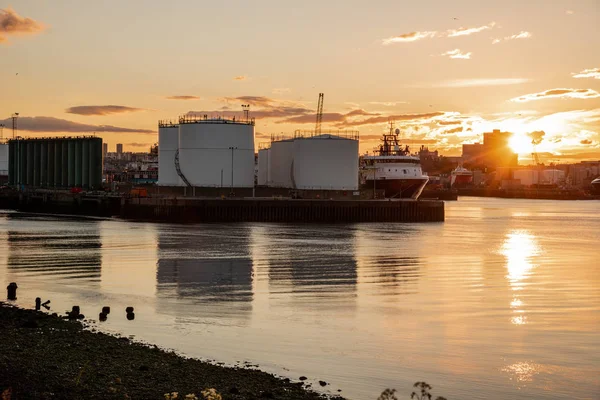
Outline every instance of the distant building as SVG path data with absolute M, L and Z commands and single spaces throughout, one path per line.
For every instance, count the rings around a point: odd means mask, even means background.
M 495 129 L 493 132 L 484 133 L 484 141 L 483 146 L 485 161 L 485 163 L 488 168 L 495 169 L 499 167 L 514 167 L 518 165 L 518 155 L 514 153 L 510 146 L 510 140 L 512 137 L 512 132 L 504 132 Z
M 106 156 L 108 152 L 108 145 L 107 143 L 103 143 L 103 158 L 106 158 Z
M 479 143 L 472 144 L 462 144 L 462 157 L 464 166 L 468 168 L 481 167 L 485 165 L 485 161 L 484 150 L 483 144 Z
M 123 152 L 123 144 L 117 144 L 116 147 L 116 153 L 118 154 L 122 154 Z

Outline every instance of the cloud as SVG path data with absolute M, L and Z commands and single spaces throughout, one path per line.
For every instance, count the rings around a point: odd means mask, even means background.
M 441 54 L 441 56 L 448 56 L 453 59 L 470 59 L 471 54 L 473 54 L 471 52 L 465 53 L 461 53 L 461 49 L 454 49 Z
M 589 78 L 600 79 L 600 68 L 594 68 L 592 69 L 586 69 L 578 73 L 572 73 L 573 78 Z
M 147 143 L 143 143 L 134 142 L 130 143 L 126 143 L 125 145 L 129 147 L 149 147 L 151 146 Z
M 166 96 L 165 98 L 169 100 L 200 100 L 200 97 L 195 96 L 191 95 L 177 95 L 173 96 Z
M 412 32 L 404 34 L 397 36 L 387 38 L 382 41 L 383 45 L 388 45 L 396 43 L 412 42 L 423 39 L 428 38 L 432 38 L 437 35 L 437 31 L 423 31 L 421 32 Z
M 452 120 L 448 120 L 446 121 L 438 121 L 438 125 L 443 126 L 451 125 L 455 125 L 462 124 L 463 121 Z
M 575 12 L 572 10 L 566 10 L 566 14 L 569 15 L 573 15 Z
M 120 127 L 108 125 L 98 125 L 84 124 L 58 118 L 41 116 L 34 117 L 19 117 L 18 122 L 18 127 L 19 131 L 58 133 L 86 133 L 99 132 L 128 133 L 157 133 L 153 130 L 129 128 Z M 3 120 L 5 121 L 0 120 L 0 122 L 9 127 L 10 119 Z
M 245 75 L 239 75 L 241 76 L 237 76 L 233 78 L 233 80 L 240 81 L 246 80 L 248 77 Z
M 71 107 L 65 110 L 66 113 L 76 114 L 85 116 L 98 115 L 106 115 L 124 113 L 142 111 L 145 109 L 124 106 L 112 105 L 105 105 L 103 106 L 79 106 Z
M 266 106 L 270 106 L 277 101 L 274 99 L 262 96 L 240 96 L 238 97 L 224 97 L 219 100 L 227 103 L 231 102 L 244 103 L 248 104 L 252 106 L 260 106 L 264 107 Z
M 588 139 L 585 139 L 580 141 L 580 144 L 585 145 L 590 145 L 594 143 L 593 141 Z
M 545 135 L 545 131 L 541 130 L 539 131 L 535 131 L 527 133 L 527 136 L 531 138 L 533 144 L 539 144 L 542 142 Z
M 272 91 L 273 94 L 280 94 L 292 92 L 290 88 L 274 88 Z
M 409 104 L 408 102 L 404 101 L 392 101 L 388 102 L 378 101 L 373 101 L 368 103 L 368 104 L 377 105 L 386 106 L 390 107 L 395 106 L 399 104 Z
M 560 88 L 558 89 L 553 89 L 542 92 L 524 95 L 516 98 L 511 99 L 511 101 L 518 102 L 525 102 L 535 100 L 545 99 L 550 98 L 562 98 L 585 99 L 597 98 L 600 97 L 600 93 L 596 92 L 595 90 L 589 89 L 566 89 Z
M 8 41 L 7 36 L 14 35 L 36 34 L 46 29 L 45 25 L 30 18 L 22 17 L 15 12 L 12 8 L 9 7 L 5 9 L 0 9 L 0 42 Z
M 502 38 L 497 38 L 492 41 L 492 44 L 496 44 L 505 41 L 517 39 L 527 39 L 532 37 L 532 33 L 525 31 L 521 31 L 520 33 L 509 36 Z
M 490 24 L 481 26 L 480 27 L 468 28 L 461 27 L 455 30 L 448 30 L 446 34 L 447 34 L 448 37 L 454 37 L 472 35 L 470 34 L 478 33 L 485 30 L 493 28 L 495 26 L 495 22 L 491 22 Z
M 439 117 L 446 114 L 443 112 L 431 112 L 433 113 L 409 114 L 383 115 L 367 118 L 367 119 L 351 121 L 344 121 L 339 124 L 340 127 L 352 127 L 356 126 L 376 124 L 381 123 L 385 123 L 391 120 L 398 121 L 412 121 L 428 119 Z
M 478 79 L 467 79 L 453 80 L 442 82 L 432 86 L 435 87 L 461 87 L 498 86 L 519 84 L 527 82 L 531 80 L 527 78 L 482 78 Z
M 464 128 L 461 126 L 459 127 L 458 127 L 446 130 L 441 131 L 441 132 L 439 133 L 444 135 L 456 133 L 463 132 Z

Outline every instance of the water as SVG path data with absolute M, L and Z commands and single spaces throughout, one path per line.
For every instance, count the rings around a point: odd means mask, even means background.
M 36 296 L 51 300 L 52 310 L 62 312 L 77 303 L 85 314 L 94 318 L 104 304 L 113 308 L 107 322 L 97 324 L 103 329 L 161 345 L 187 355 L 231 364 L 248 361 L 268 371 L 295 379 L 305 374 L 312 383 L 322 379 L 331 383 L 325 390 L 335 394 L 340 387 L 350 399 L 375 399 L 386 387 L 397 387 L 403 399 L 410 396 L 412 382 L 424 380 L 433 385 L 433 394 L 455 399 L 600 399 L 600 204 L 596 202 L 566 202 L 463 198 L 447 204 L 447 222 L 438 224 L 369 224 L 331 225 L 231 224 L 184 226 L 97 220 L 72 220 L 7 213 L 0 215 L 0 285 L 18 282 L 18 304 L 32 307 Z M 135 306 L 137 318 L 132 322 L 125 319 L 125 306 Z

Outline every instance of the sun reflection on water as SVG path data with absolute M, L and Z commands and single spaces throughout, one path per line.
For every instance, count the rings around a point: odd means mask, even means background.
M 540 254 L 541 250 L 534 236 L 526 231 L 513 231 L 508 233 L 499 253 L 506 257 L 507 278 L 514 293 L 510 306 L 514 314 L 511 318 L 511 322 L 515 325 L 523 325 L 527 323 L 527 317 L 523 308 L 524 303 L 519 294 L 525 287 L 524 280 L 529 277 L 534 266 L 532 259 Z

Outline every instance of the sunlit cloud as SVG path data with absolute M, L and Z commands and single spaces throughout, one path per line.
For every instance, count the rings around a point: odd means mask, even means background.
M 437 31 L 425 31 L 421 32 L 412 32 L 388 38 L 382 41 L 383 45 L 388 45 L 396 43 L 411 42 L 427 38 L 432 38 L 437 35 Z
M 457 29 L 448 30 L 446 33 L 448 37 L 454 37 L 471 35 L 472 34 L 481 32 L 485 30 L 493 28 L 495 26 L 495 22 L 491 22 L 490 24 L 481 26 L 479 27 L 467 28 L 461 27 Z
M 492 44 L 496 44 L 502 42 L 502 41 L 506 41 L 518 39 L 527 39 L 532 37 L 532 33 L 525 31 L 521 31 L 520 33 L 509 36 L 502 38 L 497 38 L 492 41 Z
M 239 75 L 241 76 L 236 76 L 232 79 L 234 80 L 239 81 L 247 80 L 249 78 L 245 75 Z
M 586 69 L 578 73 L 574 73 L 571 75 L 575 78 L 589 78 L 600 79 L 600 68 L 594 68 L 592 69 Z
M 511 99 L 511 101 L 520 102 L 525 102 L 534 100 L 538 100 L 552 98 L 561 98 L 584 99 L 589 99 L 596 98 L 600 97 L 600 93 L 594 90 L 590 89 L 566 89 L 560 88 L 558 89 L 553 89 L 542 92 L 524 95 L 516 98 Z
M 280 94 L 292 92 L 290 88 L 274 88 L 272 91 L 273 94 Z
M 479 78 L 477 79 L 466 79 L 454 80 L 443 82 L 433 86 L 436 87 L 475 87 L 496 86 L 513 85 L 525 83 L 531 80 L 527 78 Z
M 572 10 L 566 10 L 566 14 L 568 15 L 572 15 L 576 13 Z
M 67 120 L 52 117 L 40 116 L 34 117 L 19 117 L 18 122 L 19 131 L 36 132 L 61 133 L 82 133 L 103 132 L 126 133 L 157 133 L 153 130 L 120 127 L 109 125 L 102 125 L 84 124 Z M 0 122 L 8 126 L 10 121 L 7 119 Z
M 124 113 L 135 112 L 140 111 L 144 111 L 144 109 L 124 106 L 112 105 L 94 105 L 90 106 L 76 106 L 68 108 L 64 111 L 67 113 L 76 114 L 85 116 L 98 115 L 106 115 Z
M 191 95 L 177 95 L 173 96 L 169 96 L 165 97 L 166 99 L 171 100 L 200 100 L 200 97 Z
M 441 56 L 448 56 L 453 59 L 470 59 L 472 53 L 470 52 L 466 53 L 462 53 L 460 49 L 454 49 L 441 54 Z
M 9 7 L 5 9 L 0 9 L 0 43 L 8 41 L 8 36 L 13 35 L 18 35 L 35 34 L 41 32 L 46 29 L 45 25 L 30 18 L 20 16 L 11 8 Z

